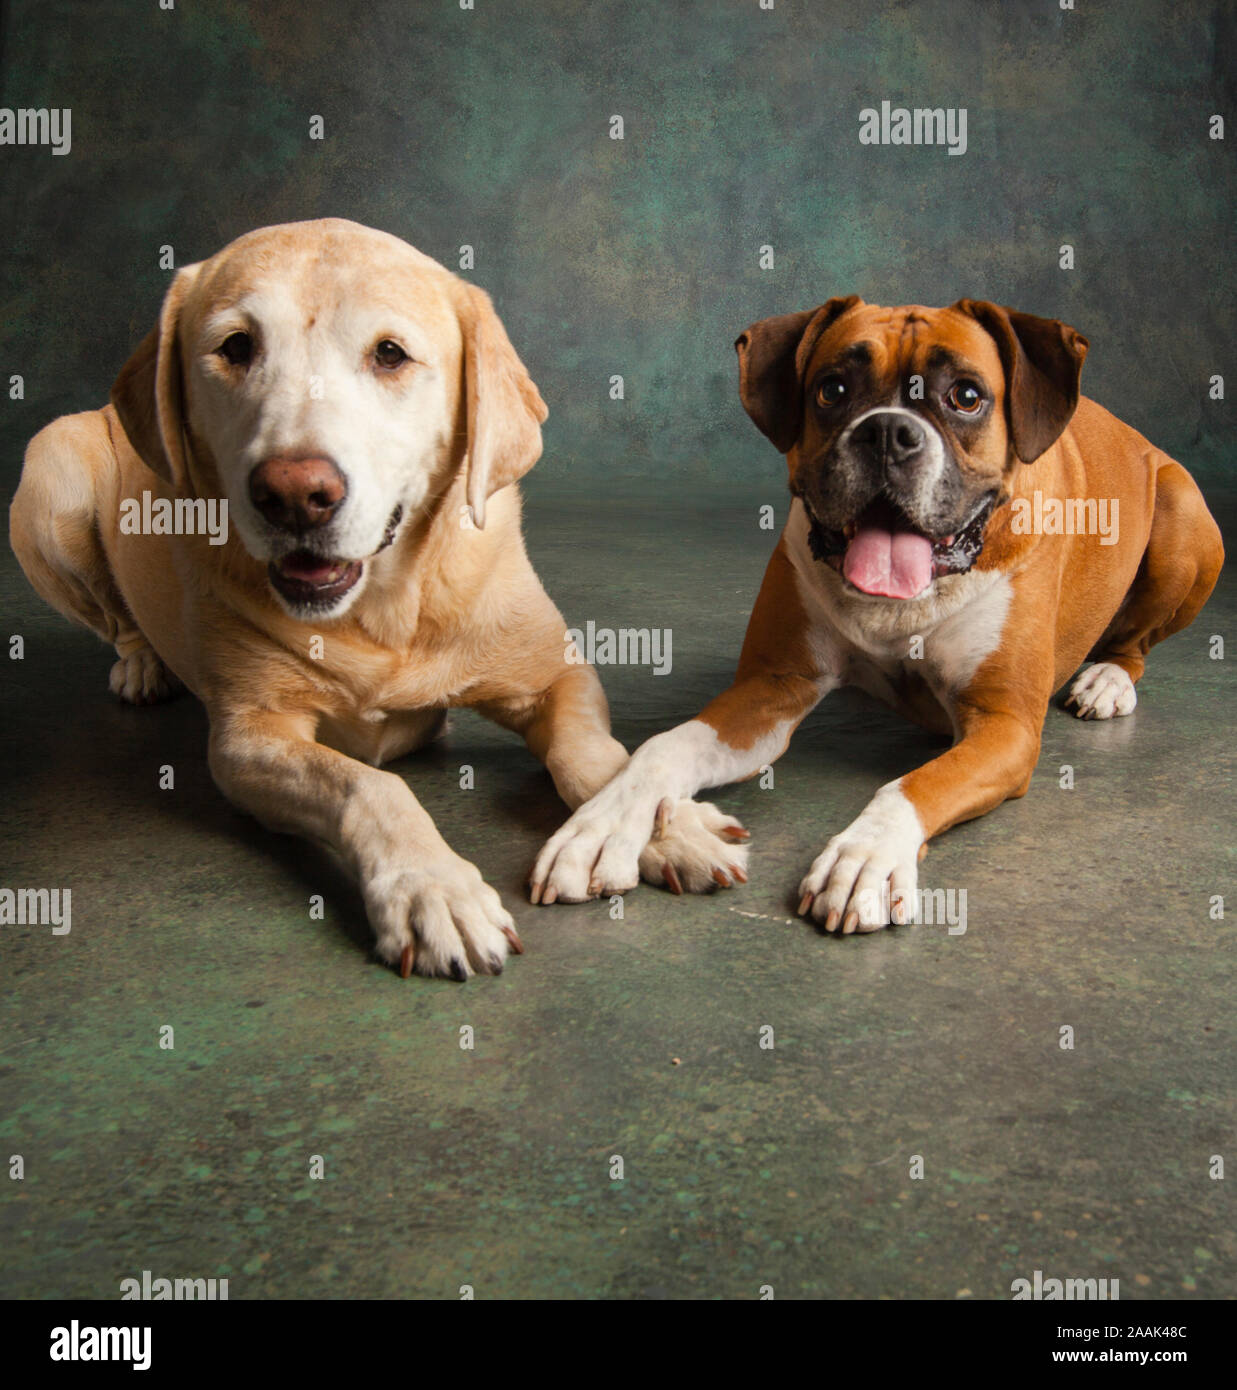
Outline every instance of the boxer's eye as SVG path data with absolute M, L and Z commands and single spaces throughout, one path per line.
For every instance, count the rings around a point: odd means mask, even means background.
M 230 365 L 237 366 L 248 365 L 252 359 L 253 351 L 253 341 L 251 335 L 241 331 L 230 333 L 217 350 L 218 355 L 222 356 Z
M 823 379 L 819 384 L 816 391 L 816 402 L 820 407 L 825 408 L 835 406 L 843 400 L 847 393 L 846 384 L 840 376 L 830 376 Z
M 389 339 L 384 339 L 378 343 L 374 354 L 375 360 L 379 366 L 387 370 L 394 370 L 408 360 L 408 355 L 399 344 Z
M 959 381 L 952 386 L 945 397 L 947 404 L 960 413 L 967 415 L 976 415 L 984 404 L 983 394 L 974 383 L 967 381 Z

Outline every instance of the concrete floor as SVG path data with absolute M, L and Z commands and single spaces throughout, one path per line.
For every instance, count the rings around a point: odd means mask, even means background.
M 528 951 L 495 980 L 407 983 L 372 961 L 359 895 L 318 851 L 265 833 L 224 803 L 206 772 L 204 714 L 191 699 L 145 711 L 119 707 L 105 690 L 111 653 L 37 604 L 5 549 L 0 571 L 6 631 L 25 634 L 26 660 L 0 662 L 9 785 L 4 807 L 4 884 L 72 887 L 72 934 L 8 926 L 0 934 L 5 1027 L 0 1045 L 0 1153 L 24 1155 L 25 1181 L 3 1184 L 0 1295 L 116 1297 L 123 1277 L 228 1277 L 232 1298 L 382 1296 L 598 1297 L 776 1297 L 1008 1298 L 1015 1277 L 1118 1277 L 1122 1297 L 1231 1297 L 1237 1288 L 1231 1182 L 1208 1178 L 1210 1155 L 1236 1163 L 1232 925 L 1208 919 L 1209 895 L 1226 894 L 1233 915 L 1232 661 L 1207 660 L 1207 636 L 1234 633 L 1237 590 L 1230 573 L 1198 625 L 1154 652 L 1133 718 L 1086 725 L 1054 708 L 1030 795 L 940 839 L 924 866 L 924 884 L 968 890 L 967 934 L 920 926 L 838 941 L 791 920 L 793 890 L 809 862 L 877 786 L 931 756 L 939 744 L 857 693 L 831 697 L 801 730 L 767 791 L 752 782 L 715 796 L 754 832 L 750 885 L 709 898 L 679 898 L 642 886 L 615 923 L 603 905 L 531 908 L 521 886 L 537 847 L 564 817 L 547 777 L 518 741 L 466 713 L 443 744 L 398 765 L 455 848 L 478 864 L 515 914 Z M 649 502 L 568 494 L 534 476 L 528 515 L 530 552 L 571 623 L 673 627 L 674 673 L 603 669 L 619 736 L 630 745 L 694 712 L 728 681 L 773 537 L 754 523 L 765 493 L 700 510 L 693 488 Z M 462 762 L 476 767 L 476 790 L 457 789 Z M 157 789 L 162 763 L 176 767 L 175 791 Z M 308 918 L 313 893 L 326 895 L 326 921 Z M 1059 789 L 1061 764 L 1075 766 L 1076 788 Z M 175 1027 L 174 1051 L 156 1045 L 163 1024 Z M 311 1155 L 325 1158 L 325 1179 L 309 1179 Z M 461 1026 L 475 1029 L 475 1051 L 460 1050 Z

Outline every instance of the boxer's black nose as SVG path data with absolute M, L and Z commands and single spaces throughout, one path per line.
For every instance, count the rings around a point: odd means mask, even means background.
M 915 460 L 923 451 L 927 442 L 926 430 L 912 416 L 900 411 L 881 411 L 868 415 L 852 432 L 852 442 L 885 468 L 903 466 Z

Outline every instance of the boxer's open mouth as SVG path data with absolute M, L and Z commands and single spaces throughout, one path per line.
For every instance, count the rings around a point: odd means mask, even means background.
M 332 606 L 355 586 L 362 576 L 365 560 L 349 561 L 319 554 L 307 549 L 297 549 L 268 566 L 268 576 L 271 584 L 289 603 L 301 608 L 326 608 Z M 397 506 L 388 521 L 381 544 L 368 559 L 380 553 L 392 543 L 403 515 L 403 507 Z
M 840 529 L 827 528 L 816 519 L 805 501 L 810 523 L 809 544 L 814 557 L 839 572 L 851 587 L 871 596 L 907 599 L 921 595 L 939 576 L 967 571 L 982 550 L 984 528 L 995 503 L 995 494 L 985 498 L 962 527 L 937 539 L 919 530 L 900 508 L 882 495 L 868 505 L 856 519 Z

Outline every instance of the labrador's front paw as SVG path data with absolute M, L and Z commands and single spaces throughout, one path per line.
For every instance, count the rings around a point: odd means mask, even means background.
M 417 865 L 376 872 L 362 886 L 371 925 L 376 933 L 378 954 L 389 963 L 398 965 L 404 979 L 413 973 L 464 980 L 473 974 L 501 974 L 509 948 L 519 955 L 523 950 L 511 916 L 503 907 L 497 891 L 485 883 L 475 866 L 454 855 Z
M 918 816 L 896 782 L 883 787 L 856 820 L 847 829 L 831 839 L 800 884 L 799 912 L 822 924 L 827 932 L 871 932 L 892 923 L 901 924 L 915 919 L 917 908 L 917 871 L 924 839 Z
M 652 839 L 646 845 L 639 858 L 640 875 L 645 881 L 666 886 L 674 893 L 691 892 L 699 893 L 747 882 L 748 832 L 734 819 L 711 804 L 687 800 L 672 802 L 667 799 L 659 806 Z

